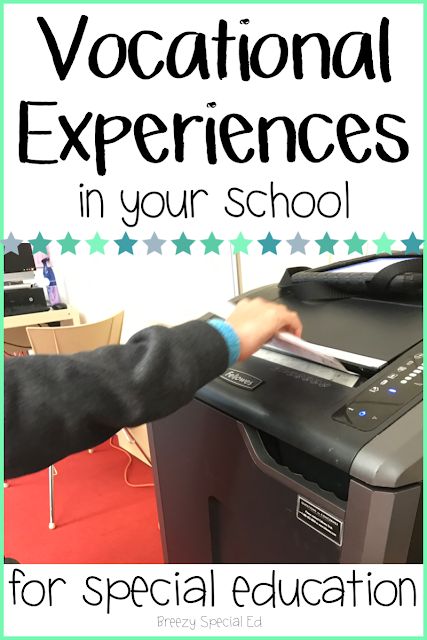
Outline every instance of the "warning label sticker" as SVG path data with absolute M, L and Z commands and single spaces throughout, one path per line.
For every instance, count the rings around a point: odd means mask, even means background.
M 298 519 L 313 529 L 339 546 L 342 546 L 343 521 L 339 519 L 312 503 L 302 496 L 298 496 L 296 515 Z

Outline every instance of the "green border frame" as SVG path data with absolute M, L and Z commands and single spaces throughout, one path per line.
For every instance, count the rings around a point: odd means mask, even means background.
M 423 170 L 424 186 L 427 182 L 427 116 L 426 112 L 427 100 L 427 47 L 425 35 L 427 30 L 427 0 L 238 0 L 82 0 L 0 0 L 0 39 L 1 45 L 0 54 L 1 58 L 0 73 L 0 116 L 1 120 L 0 131 L 0 235 L 4 238 L 4 78 L 4 5 L 9 4 L 154 4 L 307 4 L 403 4 L 423 4 L 423 59 L 424 63 L 423 76 L 423 100 L 424 108 L 423 129 Z M 3 591 L 4 579 L 4 566 L 2 562 L 0 577 L 0 634 L 6 639 L 22 640 L 39 639 L 41 636 L 4 636 L 4 595 Z M 409 640 L 416 638 L 423 638 L 427 636 L 426 619 L 425 611 L 427 606 L 426 571 L 424 566 L 424 636 L 393 636 L 393 640 Z M 101 640 L 118 640 L 141 637 L 150 640 L 160 640 L 174 636 L 87 636 Z M 290 640 L 323 640 L 329 636 L 252 636 L 264 640 L 268 638 L 286 638 Z M 0 408 L 0 418 L 3 425 L 4 413 L 4 362 L 1 358 L 0 369 L 1 399 Z M 1 492 L 0 497 L 1 516 L 0 551 L 4 557 L 4 496 Z M 371 640 L 385 638 L 390 636 L 344 636 L 350 640 Z M 63 638 L 70 640 L 81 640 L 86 636 L 49 636 L 50 640 L 59 640 Z M 0 333 L 3 339 L 4 324 L 3 317 L 3 296 L 1 296 Z M 423 541 L 425 549 L 427 519 L 424 499 L 424 530 Z M 0 453 L 1 465 L 3 469 L 4 444 L 3 438 L 0 438 Z M 182 635 L 182 640 L 197 640 L 210 637 L 193 635 L 187 638 Z M 423 217 L 425 230 L 426 214 L 425 197 L 423 188 Z M 220 636 L 225 640 L 233 640 L 237 638 L 250 638 L 246 636 Z M 3 261 L 0 263 L 0 275 L 3 276 Z M 427 293 L 424 289 L 424 307 L 427 299 Z M 425 406 L 423 416 L 425 424 L 427 409 Z M 424 315 L 424 332 L 427 326 L 427 321 Z M 424 278 L 427 274 L 427 267 L 424 265 Z M 425 455 L 427 447 L 425 441 L 423 447 Z M 424 461 L 424 475 L 427 465 Z

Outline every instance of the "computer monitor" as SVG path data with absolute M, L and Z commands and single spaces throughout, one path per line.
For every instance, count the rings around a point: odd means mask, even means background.
M 32 249 L 30 243 L 21 243 L 18 248 L 19 254 L 12 252 L 8 252 L 4 254 L 4 273 L 7 274 L 17 273 L 34 272 L 36 269 Z

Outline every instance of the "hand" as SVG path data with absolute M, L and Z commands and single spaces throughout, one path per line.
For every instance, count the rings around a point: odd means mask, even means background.
M 298 314 L 288 309 L 285 305 L 273 303 L 260 298 L 244 299 L 239 302 L 227 320 L 240 338 L 240 360 L 245 360 L 272 338 L 280 331 L 287 331 L 301 338 L 302 326 Z

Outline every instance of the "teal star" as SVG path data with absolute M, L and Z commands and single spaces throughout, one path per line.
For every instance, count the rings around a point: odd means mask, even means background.
M 205 255 L 208 253 L 213 252 L 217 254 L 221 253 L 220 252 L 219 247 L 223 242 L 223 240 L 217 239 L 213 233 L 211 233 L 207 239 L 201 241 L 205 246 Z
M 325 233 L 324 237 L 321 239 L 315 241 L 319 245 L 320 249 L 319 254 L 321 254 L 327 252 L 333 254 L 334 254 L 334 245 L 339 241 L 337 240 L 331 239 L 328 233 Z
M 97 232 L 92 239 L 85 241 L 89 244 L 90 248 L 90 254 L 92 254 L 98 252 L 102 254 L 104 254 L 104 250 L 105 246 L 108 242 L 108 240 L 103 239 L 100 237 L 98 232 Z
M 233 254 L 238 254 L 236 253 L 242 252 L 248 254 L 248 246 L 252 241 L 245 238 L 244 237 L 241 232 L 240 232 L 238 236 L 233 240 L 230 240 L 230 242 L 233 246 L 234 252 L 233 250 Z
M 132 254 L 130 255 L 134 255 L 133 252 L 133 245 L 136 244 L 137 240 L 129 238 L 129 237 L 126 231 L 121 239 L 117 239 L 113 241 L 118 245 L 119 249 L 118 254 L 119 255 L 126 252 Z
M 61 246 L 61 255 L 68 252 L 73 253 L 75 256 L 76 252 L 76 246 L 80 241 L 81 240 L 73 239 L 69 232 L 68 231 L 64 239 L 60 240 L 58 240 L 58 242 Z
M 415 234 L 412 232 L 410 236 L 406 240 L 402 240 L 402 243 L 406 246 L 405 253 L 409 254 L 410 253 L 421 253 L 420 247 L 423 243 L 423 239 L 420 239 L 416 238 Z
M 389 239 L 385 233 L 383 232 L 382 236 L 377 240 L 374 240 L 374 242 L 377 246 L 377 250 L 376 253 L 392 253 L 391 245 L 395 242 L 395 240 Z
M 345 242 L 348 246 L 348 254 L 355 252 L 362 254 L 363 254 L 363 246 L 366 244 L 367 240 L 360 239 L 357 233 L 354 233 L 351 239 L 349 239 L 345 240 Z
M 189 254 L 191 254 L 191 246 L 194 242 L 194 240 L 192 240 L 186 237 L 185 233 L 182 233 L 179 239 L 173 240 L 172 241 L 176 246 L 176 255 L 182 252 Z
M 29 240 L 32 246 L 33 253 L 41 252 L 42 253 L 47 254 L 47 245 L 52 241 L 44 238 L 40 232 L 39 232 L 36 238 Z
M 262 256 L 266 253 L 270 252 L 277 255 L 277 245 L 280 244 L 281 240 L 275 239 L 272 236 L 270 232 L 269 232 L 264 240 L 258 240 L 262 247 Z

